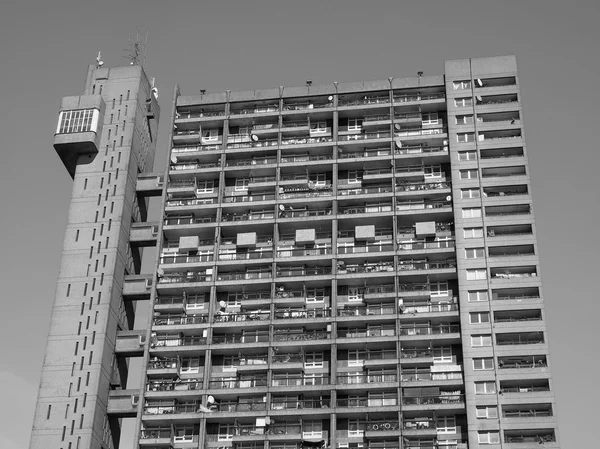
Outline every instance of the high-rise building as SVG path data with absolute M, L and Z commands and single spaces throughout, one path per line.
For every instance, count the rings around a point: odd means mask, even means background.
M 387 449 L 473 449 L 492 445 L 509 449 L 559 447 L 519 85 L 514 56 L 446 61 L 444 75 L 322 85 L 183 96 L 174 90 L 169 158 L 164 173 L 152 174 L 159 109 L 152 88 L 141 67 L 90 68 L 84 96 L 64 98 L 54 145 L 75 182 L 31 446 L 76 449 L 118 447 L 122 418 L 135 418 L 134 442 L 139 448 L 268 449 L 344 448 Z M 141 247 L 156 247 L 155 270 L 140 273 Z M 149 196 L 162 196 L 159 222 L 145 220 Z M 127 377 L 129 357 L 142 357 L 141 382 Z M 149 308 L 147 327 L 132 330 L 136 306 Z

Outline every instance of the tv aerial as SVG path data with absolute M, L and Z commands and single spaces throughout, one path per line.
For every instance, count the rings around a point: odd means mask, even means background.
M 144 42 L 141 42 L 140 37 L 140 31 L 138 27 L 135 38 L 135 41 L 132 40 L 132 35 L 129 35 L 129 44 L 128 48 L 124 49 L 125 55 L 122 56 L 129 60 L 130 65 L 134 66 L 141 65 L 145 64 L 147 48 L 146 46 L 148 37 L 148 30 L 145 37 Z

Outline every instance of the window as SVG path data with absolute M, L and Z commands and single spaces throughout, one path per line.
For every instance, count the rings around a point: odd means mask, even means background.
M 462 125 L 473 124 L 474 120 L 473 119 L 473 115 L 458 115 L 456 116 L 455 117 L 455 124 L 458 125 Z
M 323 385 L 325 377 L 324 378 L 324 373 L 316 373 L 312 374 L 305 374 L 304 377 L 304 385 Z
M 494 363 L 492 358 L 474 358 L 473 361 L 473 369 L 476 370 L 493 370 L 494 368 Z
M 322 421 L 303 421 L 303 438 L 322 438 Z
M 460 179 L 477 179 L 478 177 L 478 170 L 476 169 L 469 169 L 467 170 L 460 170 L 459 175 L 460 175 Z
M 462 218 L 479 218 L 482 216 L 481 213 L 481 208 L 465 208 L 463 209 L 462 210 Z
M 219 140 L 219 130 L 217 129 L 208 129 L 203 132 L 203 140 L 204 142 L 217 141 Z
M 473 312 L 469 314 L 471 324 L 480 324 L 489 323 L 490 319 L 489 314 L 489 312 Z
M 368 407 L 374 406 L 378 406 L 397 405 L 397 396 L 396 392 L 379 392 L 375 393 L 369 393 L 368 398 Z
M 219 424 L 218 431 L 218 441 L 231 441 L 233 438 L 234 433 L 235 435 L 235 430 L 236 426 L 233 424 Z
M 235 183 L 235 191 L 246 191 L 248 190 L 249 178 L 236 178 Z
M 423 113 L 422 116 L 422 125 L 432 125 L 439 124 L 439 117 L 437 112 L 433 112 L 429 113 Z
M 359 118 L 349 118 L 348 121 L 348 131 L 361 131 L 362 127 L 362 124 L 363 120 Z
M 198 180 L 197 183 L 196 189 L 196 193 L 212 193 L 214 190 L 214 181 L 212 180 Z
M 499 444 L 500 442 L 499 432 L 497 431 L 479 431 L 478 434 L 478 442 L 481 444 Z
M 467 268 L 466 273 L 467 280 L 483 280 L 487 279 L 487 270 L 485 269 L 468 269 Z
M 365 421 L 362 421 L 358 419 L 348 419 L 348 437 L 363 437 L 366 429 L 366 425 Z
M 89 132 L 89 131 L 96 132 L 99 118 L 99 111 L 96 109 L 82 109 L 80 110 L 61 111 L 59 115 L 59 119 L 56 131 L 56 134 L 76 133 Z
M 479 302 L 488 301 L 488 291 L 484 290 L 480 290 L 482 291 L 469 291 L 468 294 L 468 301 L 471 302 Z
M 476 409 L 476 417 L 479 419 L 497 419 L 498 417 L 498 411 L 497 406 L 477 406 Z
M 449 347 L 441 347 L 433 348 L 432 353 L 433 351 L 433 359 L 434 363 L 445 362 L 452 362 L 453 359 L 452 354 L 452 348 L 448 346 Z
M 469 248 L 465 249 L 465 257 L 468 259 L 481 258 L 485 257 L 485 253 L 484 248 Z
M 471 89 L 471 81 L 469 80 L 465 80 L 461 81 L 454 81 L 453 84 L 453 90 L 458 90 Z
M 349 350 L 348 353 L 348 366 L 350 367 L 363 366 L 364 360 L 366 356 L 366 351 L 362 350 Z
M 457 142 L 461 143 L 474 142 L 474 133 L 458 133 L 457 136 Z
M 173 437 L 174 442 L 192 442 L 194 437 L 194 426 L 187 426 L 185 427 L 176 427 L 174 430 L 174 439 Z
M 471 106 L 473 105 L 473 101 L 472 97 L 468 97 L 464 98 L 458 98 L 454 99 L 454 103 L 455 107 L 462 107 Z
M 358 287 L 348 287 L 348 301 L 351 302 L 362 302 L 363 298 L 363 296 Z
M 316 122 L 311 122 L 310 129 L 312 133 L 321 132 L 326 132 L 327 130 L 327 125 L 326 121 L 314 121 Z
M 475 394 L 479 395 L 490 394 L 495 394 L 496 392 L 496 383 L 493 381 L 483 381 L 481 382 L 475 382 Z
M 326 173 L 318 173 L 310 176 L 310 181 L 319 186 L 325 186 L 326 184 Z
M 223 357 L 223 371 L 234 371 L 236 370 L 240 363 L 239 358 L 236 356 L 227 356 L 227 355 Z
M 444 416 L 437 419 L 436 426 L 438 434 L 441 433 L 456 433 L 456 421 L 454 416 Z
M 350 170 L 352 171 L 348 171 L 348 183 L 360 183 L 362 180 L 362 173 L 356 170 Z
M 477 160 L 477 155 L 476 151 L 466 151 L 462 152 L 458 152 L 458 160 L 461 161 Z
M 252 126 L 240 126 L 238 132 L 239 135 L 249 135 L 251 134 Z
M 181 361 L 180 369 L 180 373 L 199 373 L 200 367 L 200 359 L 198 358 L 194 358 L 188 357 L 190 358 L 182 358 Z
M 305 359 L 304 368 L 323 368 L 324 364 L 324 356 L 322 352 L 316 352 L 314 353 L 308 353 L 305 355 Z
M 440 178 L 442 175 L 441 165 L 433 165 L 431 166 L 425 166 L 423 169 L 425 178 Z
M 461 192 L 461 198 L 464 199 L 473 199 L 480 198 L 480 190 L 477 188 L 473 188 L 471 189 L 462 189 Z
M 493 344 L 492 343 L 491 335 L 472 335 L 471 338 L 471 347 L 489 347 Z
M 474 227 L 476 228 L 464 228 L 463 231 L 463 236 L 465 239 L 474 238 L 482 238 L 483 236 L 483 228 L 479 227 Z

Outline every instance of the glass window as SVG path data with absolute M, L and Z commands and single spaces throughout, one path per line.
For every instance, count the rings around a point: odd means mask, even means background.
M 489 312 L 473 312 L 469 314 L 471 324 L 480 324 L 489 323 L 490 318 L 489 317 Z
M 485 257 L 485 253 L 484 248 L 468 248 L 466 249 L 465 250 L 465 257 L 468 259 L 480 258 L 484 258 Z
M 459 152 L 458 155 L 458 160 L 461 161 L 477 160 L 477 155 L 476 151 L 472 150 L 474 151 L 467 151 Z
M 348 183 L 358 183 L 362 182 L 362 173 L 356 170 L 351 170 L 349 171 L 348 172 Z
M 425 125 L 439 124 L 439 117 L 437 112 L 433 112 L 429 113 L 423 113 L 422 116 L 422 124 Z
M 473 188 L 471 189 L 462 189 L 461 192 L 461 198 L 464 199 L 473 199 L 480 198 L 480 190 L 477 188 Z
M 195 358 L 187 357 L 188 358 L 183 358 L 181 359 L 180 370 L 181 373 L 199 373 L 200 365 L 200 360 L 199 358 Z
M 489 347 L 493 344 L 492 343 L 491 335 L 472 335 L 471 338 L 471 346 L 474 347 Z
M 363 437 L 366 429 L 366 422 L 358 419 L 348 419 L 348 437 Z
M 433 361 L 436 362 L 451 362 L 453 358 L 452 355 L 452 348 L 448 346 L 449 347 L 441 347 L 433 348 L 432 353 L 433 351 Z
M 365 357 L 366 357 L 366 351 L 362 350 L 349 350 L 348 353 L 348 366 L 351 367 L 359 366 L 363 366 Z
M 456 433 L 456 420 L 454 416 L 444 416 L 442 417 L 438 417 L 436 424 L 436 428 L 438 433 Z
M 196 189 L 197 193 L 212 193 L 214 190 L 214 180 L 198 180 L 197 183 Z
M 487 279 L 487 270 L 485 269 L 468 269 L 467 268 L 466 273 L 467 280 L 483 280 Z
M 247 191 L 248 189 L 249 179 L 247 178 L 236 178 L 235 183 L 235 191 Z
M 474 227 L 476 228 L 464 228 L 463 231 L 463 236 L 465 239 L 472 238 L 482 238 L 483 236 L 483 228 L 479 227 Z
M 304 367 L 307 368 L 323 368 L 324 364 L 324 356 L 323 352 L 316 352 L 312 353 L 307 353 L 305 356 L 305 360 Z
M 494 369 L 494 365 L 493 360 L 492 358 L 474 358 L 473 361 L 473 369 L 476 370 L 492 370 Z
M 461 143 L 474 142 L 474 133 L 458 133 L 457 136 L 457 142 Z
M 497 419 L 498 417 L 498 411 L 497 406 L 477 406 L 476 409 L 476 415 L 478 419 Z
M 481 444 L 499 444 L 500 442 L 499 432 L 497 431 L 479 431 L 478 434 L 478 442 Z
M 481 382 L 475 382 L 475 394 L 481 395 L 486 394 L 495 394 L 496 392 L 496 383 L 493 381 L 483 381 Z
M 468 294 L 468 301 L 471 302 L 477 302 L 488 301 L 488 291 L 486 290 L 482 290 L 480 291 L 469 291 Z
M 303 423 L 303 438 L 322 438 L 322 421 L 318 420 L 311 421 L 305 420 Z
M 219 424 L 218 431 L 218 441 L 231 441 L 235 432 L 235 427 L 237 427 L 233 424 Z
M 454 81 L 453 84 L 453 90 L 458 90 L 471 89 L 471 81 L 469 80 L 465 80 L 461 81 Z
M 478 170 L 476 169 L 470 169 L 466 170 L 460 170 L 459 175 L 460 179 L 477 179 L 478 177 Z
M 481 208 L 465 208 L 463 209 L 462 210 L 462 218 L 479 218 L 482 216 L 481 213 Z
M 203 141 L 207 142 L 208 141 L 218 141 L 219 139 L 219 130 L 217 129 L 206 129 L 208 130 L 203 131 Z
M 455 117 L 455 124 L 460 125 L 464 125 L 471 124 L 474 122 L 473 117 L 473 115 L 458 115 L 456 116 Z
M 473 105 L 473 101 L 472 97 L 467 97 L 463 98 L 455 98 L 454 101 L 454 105 L 457 107 L 462 107 L 471 106 Z
M 311 132 L 315 133 L 316 132 L 326 132 L 327 130 L 327 125 L 326 121 L 311 121 L 311 125 L 310 126 Z
M 76 133 L 89 132 L 89 131 L 96 132 L 99 115 L 99 111 L 96 109 L 82 109 L 80 110 L 61 111 L 59 115 L 59 119 L 56 131 L 56 134 Z
M 348 131 L 361 131 L 363 119 L 357 118 L 349 118 L 348 121 Z

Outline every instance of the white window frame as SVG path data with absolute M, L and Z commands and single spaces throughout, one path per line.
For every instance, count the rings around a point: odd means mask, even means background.
M 361 118 L 349 118 L 348 121 L 348 131 L 354 131 L 358 132 L 362 131 L 362 127 L 363 119 Z
M 315 121 L 310 123 L 310 132 L 313 133 L 322 133 L 327 132 L 327 122 L 325 121 Z
M 471 335 L 471 347 L 491 347 L 492 345 L 492 339 L 491 334 L 481 334 L 479 335 Z
M 477 419 L 497 419 L 498 417 L 498 410 L 497 406 L 476 406 L 476 415 Z
M 442 416 L 437 418 L 436 425 L 436 429 L 438 434 L 442 433 L 443 434 L 453 434 L 457 432 L 456 425 L 456 418 L 453 416 Z
M 475 268 L 473 269 L 467 269 L 466 272 L 466 279 L 469 280 L 486 280 L 487 278 L 487 269 L 483 268 Z
M 475 291 L 468 291 L 468 301 L 471 302 L 485 302 L 489 301 L 489 295 L 487 290 L 479 290 Z
M 362 183 L 362 175 L 360 171 L 358 170 L 349 170 L 348 173 L 348 182 L 349 184 L 358 183 Z
M 369 407 L 384 406 L 395 406 L 398 402 L 397 393 L 392 391 L 385 391 L 381 392 L 369 392 L 367 398 L 367 403 Z
M 348 438 L 359 437 L 363 437 L 366 429 L 366 425 L 365 421 L 358 419 L 348 419 Z
M 442 346 L 433 348 L 432 352 L 433 356 L 432 356 L 434 363 L 443 363 L 452 362 L 453 358 L 452 349 L 450 346 Z M 439 351 L 439 355 L 435 354 Z
M 217 441 L 232 441 L 235 433 L 235 425 L 233 424 L 219 424 L 218 426 Z
M 494 363 L 493 358 L 487 357 L 484 357 L 480 358 L 473 358 L 473 370 L 478 371 L 489 370 L 493 370 L 494 368 Z
M 227 355 L 223 356 L 223 365 L 222 370 L 225 371 L 236 371 L 239 364 L 239 357 L 237 356 L 230 355 Z
M 362 302 L 363 300 L 363 296 L 360 292 L 360 291 L 359 287 L 349 286 L 348 289 L 348 302 Z
M 458 152 L 458 160 L 461 161 L 468 161 L 477 160 L 477 152 L 474 150 L 468 150 L 470 151 L 466 151 Z
M 477 199 L 481 197 L 481 194 L 479 188 L 470 188 L 468 189 L 461 189 L 461 199 Z
M 324 374 L 322 373 L 305 373 L 303 377 L 303 385 L 321 385 L 323 384 Z M 317 383 L 315 379 L 321 379 L 321 381 Z
M 322 186 L 326 185 L 326 173 L 318 173 L 312 176 L 317 178 L 316 179 L 316 180 L 311 182 L 313 182 L 316 185 Z
M 476 238 L 483 238 L 483 228 L 481 227 L 473 227 L 469 228 L 463 228 L 463 238 L 467 239 Z
M 304 420 L 302 427 L 302 436 L 304 439 L 311 438 L 322 438 L 323 430 L 323 422 L 320 420 Z
M 465 170 L 460 170 L 459 173 L 459 178 L 462 179 L 477 179 L 479 178 L 479 174 L 477 169 L 467 169 Z
M 235 181 L 235 191 L 248 191 L 249 178 L 236 178 Z
M 423 168 L 424 174 L 424 178 L 441 178 L 442 174 L 442 172 L 441 165 L 432 165 L 430 166 L 424 166 Z
M 462 212 L 462 218 L 481 218 L 482 216 L 482 212 L 481 208 L 463 208 L 461 212 Z
M 94 108 L 90 109 L 85 109 L 62 111 L 59 114 L 59 118 L 55 134 L 64 134 L 90 132 L 96 132 L 99 118 L 99 110 Z
M 178 443 L 181 442 L 193 442 L 194 436 L 194 426 L 183 426 L 181 427 L 175 427 L 173 437 L 173 441 Z
M 436 125 L 440 123 L 439 114 L 436 112 L 431 112 L 427 113 L 423 113 L 422 116 L 422 125 Z
M 478 395 L 483 395 L 496 394 L 497 389 L 495 381 L 481 381 L 479 382 L 475 382 L 474 385 L 475 394 Z
M 454 103 L 455 107 L 464 107 L 471 106 L 473 105 L 473 101 L 472 97 L 466 97 L 462 98 L 456 98 L 454 99 Z
M 366 351 L 364 350 L 349 350 L 348 353 L 348 367 L 362 367 L 366 358 Z
M 211 129 L 208 129 L 203 131 L 203 136 L 202 138 L 203 142 L 215 142 L 219 140 L 219 129 L 215 128 Z
M 481 444 L 499 444 L 500 442 L 500 436 L 499 431 L 478 431 L 478 443 Z
M 196 192 L 199 193 L 213 193 L 214 191 L 214 180 L 197 180 L 196 183 Z
M 191 374 L 200 372 L 200 359 L 195 357 L 185 357 L 181 359 L 179 372 L 183 374 L 184 373 Z
M 311 353 L 306 353 L 305 356 L 304 369 L 316 369 L 324 367 L 324 352 L 313 352 Z
M 473 124 L 474 120 L 473 115 L 469 114 L 467 115 L 459 115 L 455 116 L 455 124 L 458 125 L 466 125 Z
M 490 322 L 490 316 L 489 312 L 485 311 L 480 311 L 482 312 L 470 312 L 469 315 L 469 323 L 472 324 L 489 324 Z
M 465 257 L 466 259 L 470 259 L 485 258 L 485 249 L 482 247 L 478 248 L 465 248 Z
M 470 80 L 462 80 L 458 81 L 454 81 L 453 84 L 453 90 L 458 90 L 471 89 L 472 84 Z

